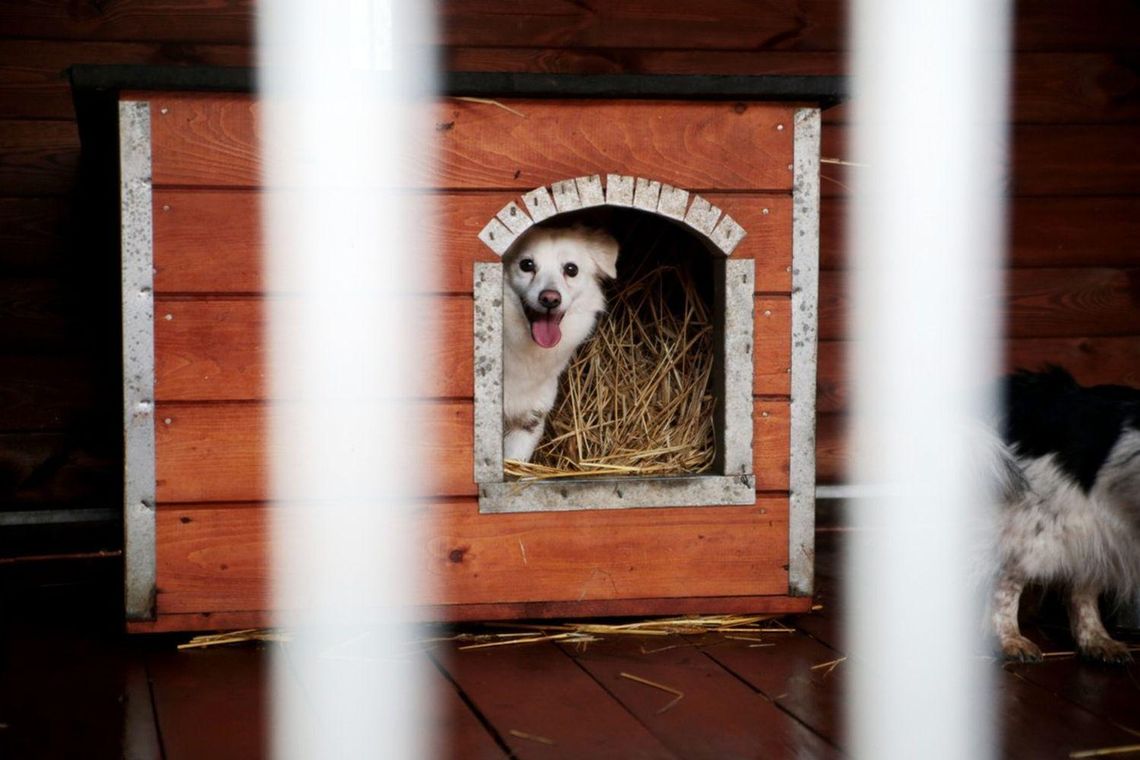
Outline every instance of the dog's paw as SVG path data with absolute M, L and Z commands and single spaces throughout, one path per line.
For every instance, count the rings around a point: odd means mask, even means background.
M 1031 641 L 1023 636 L 1018 635 L 1003 638 L 1001 642 L 1002 655 L 1005 659 L 1025 663 L 1043 662 L 1043 656 L 1039 647 Z
M 1108 664 L 1126 664 L 1131 663 L 1133 659 L 1126 645 L 1107 637 L 1098 637 L 1090 641 L 1080 644 L 1079 650 L 1082 657 L 1092 661 Z

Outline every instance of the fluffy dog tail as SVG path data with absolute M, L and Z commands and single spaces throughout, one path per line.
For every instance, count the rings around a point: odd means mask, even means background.
M 1030 484 L 1013 451 L 991 427 L 979 424 L 972 428 L 973 473 L 986 486 L 992 498 L 1001 503 L 1010 504 L 1020 499 L 1030 491 Z

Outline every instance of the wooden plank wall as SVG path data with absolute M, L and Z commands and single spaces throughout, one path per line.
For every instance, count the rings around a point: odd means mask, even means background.
M 179 3 L 169 0 L 74 1 L 0 0 L 0 510 L 113 505 L 119 473 L 114 431 L 117 427 L 105 337 L 89 319 L 99 301 L 90 284 L 83 231 L 72 226 L 78 141 L 70 97 L 60 70 L 73 63 L 195 64 L 240 65 L 249 63 L 253 16 L 249 0 Z M 1085 382 L 1140 382 L 1140 280 L 1136 242 L 1140 228 L 1140 8 L 1131 0 L 1024 1 L 1016 10 L 1014 165 L 1010 176 L 1013 210 L 1009 313 L 1011 363 L 1029 364 L 1052 359 L 1068 366 Z M 843 71 L 847 30 L 842 3 L 829 0 L 686 0 L 677 2 L 565 0 L 528 4 L 507 0 L 443 0 L 440 38 L 416 43 L 442 43 L 445 64 L 455 70 L 569 72 L 830 74 Z M 824 183 L 824 306 L 820 399 L 820 476 L 827 483 L 842 477 L 840 433 L 846 401 L 842 362 L 845 335 L 841 318 L 843 177 L 832 166 Z M 827 114 L 824 154 L 844 158 L 845 108 Z

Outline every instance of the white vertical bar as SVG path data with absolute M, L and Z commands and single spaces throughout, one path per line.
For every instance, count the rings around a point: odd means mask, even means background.
M 278 757 L 416 757 L 424 754 L 421 698 L 406 630 L 399 625 L 400 610 L 417 601 L 419 581 L 409 547 L 417 546 L 411 510 L 423 470 L 414 455 L 431 449 L 416 419 L 412 381 L 425 375 L 416 364 L 434 338 L 423 330 L 422 304 L 408 294 L 423 292 L 429 257 L 419 250 L 425 235 L 410 223 L 434 219 L 429 198 L 407 194 L 406 167 L 421 173 L 431 164 L 422 142 L 411 140 L 410 117 L 422 112 L 432 72 L 399 47 L 403 40 L 424 39 L 432 4 L 386 0 L 349 0 L 335 4 L 282 0 L 260 6 L 259 43 L 264 162 L 265 208 L 268 289 L 289 295 L 266 298 L 270 326 L 271 388 L 270 442 L 272 483 L 274 604 L 293 639 L 273 665 L 273 754 Z
M 854 132 L 852 159 L 867 168 L 854 168 L 851 219 L 854 282 L 850 320 L 853 330 L 855 482 L 883 485 L 882 496 L 856 504 L 857 531 L 846 576 L 852 686 L 846 702 L 855 756 L 870 758 L 983 758 L 994 754 L 987 662 L 982 660 L 982 617 L 970 572 L 971 528 L 985 517 L 985 485 L 971 476 L 969 422 L 985 413 L 988 400 L 971 393 L 994 379 L 1001 230 L 1009 6 L 992 0 L 920 3 L 903 0 L 856 0 L 853 14 Z

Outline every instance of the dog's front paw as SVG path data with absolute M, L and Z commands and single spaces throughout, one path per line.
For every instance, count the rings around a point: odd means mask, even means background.
M 1105 635 L 1080 644 L 1079 649 L 1081 656 L 1086 659 L 1107 664 L 1124 664 L 1131 663 L 1133 659 L 1127 646 Z
M 1004 659 L 1028 663 L 1043 662 L 1043 656 L 1039 647 L 1024 636 L 1016 635 L 1002 638 L 1001 643 L 1002 654 Z

